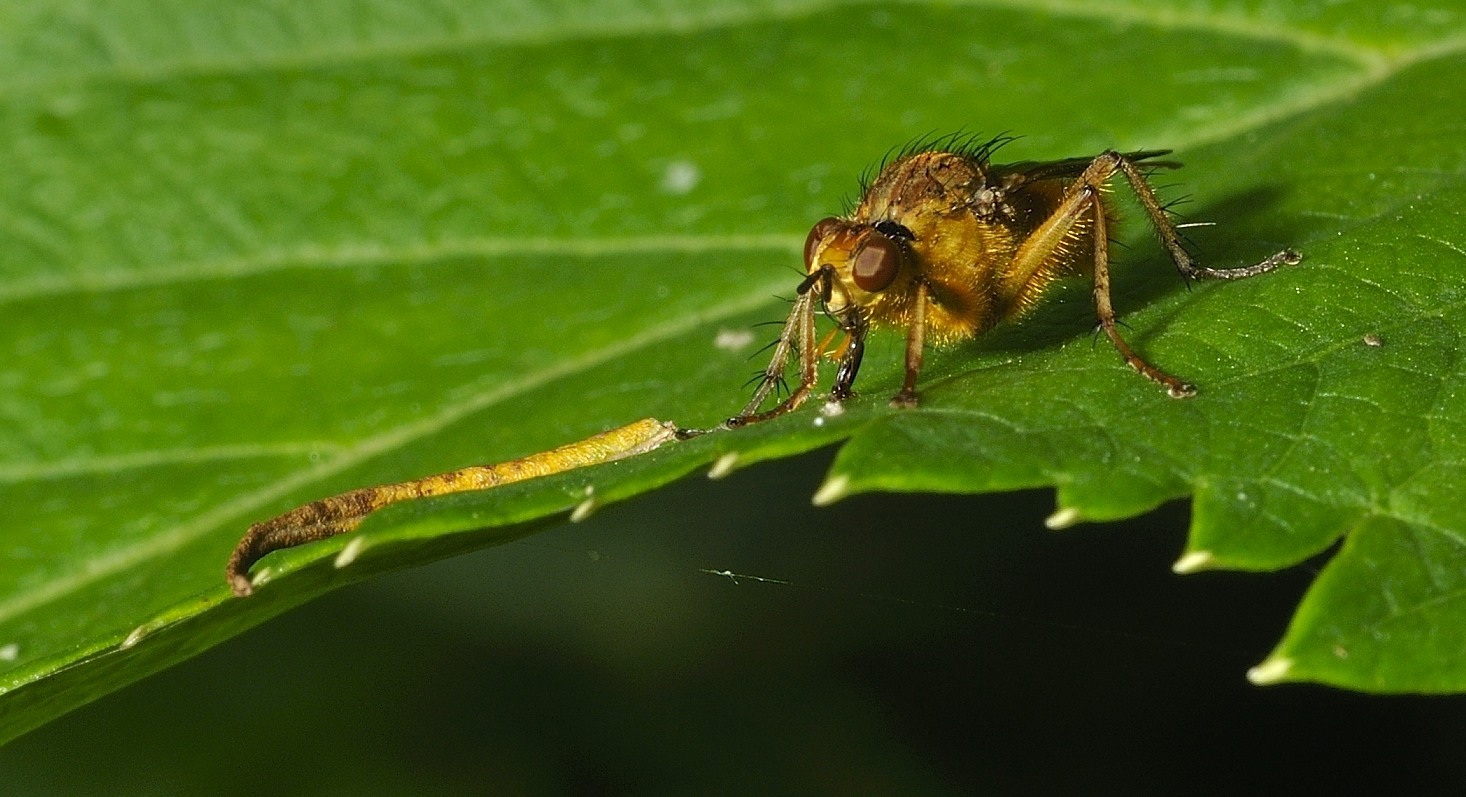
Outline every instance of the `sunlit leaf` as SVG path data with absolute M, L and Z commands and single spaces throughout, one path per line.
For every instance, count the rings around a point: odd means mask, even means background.
M 350 580 L 522 536 L 594 495 L 602 503 L 634 496 L 736 452 L 739 466 L 844 440 L 823 497 L 873 490 L 982 491 L 1053 485 L 1068 520 L 1125 518 L 1177 497 L 1196 497 L 1186 568 L 1280 569 L 1325 551 L 1347 535 L 1257 680 L 1303 679 L 1386 692 L 1466 689 L 1462 470 L 1466 452 L 1459 339 L 1466 324 L 1466 168 L 1459 104 L 1466 22 L 1455 4 L 1087 5 L 760 3 L 589 2 L 574 10 L 450 2 L 420 4 L 332 0 L 306 4 L 180 2 L 154 6 L 36 2 L 0 6 L 0 313 L 0 503 L 0 736 L 11 737 Z M 1190 231 L 1213 265 L 1238 265 L 1290 245 L 1306 251 L 1305 264 L 1240 284 L 1184 286 L 1144 230 L 1132 224 L 1117 260 L 1116 300 L 1132 341 L 1151 359 L 1201 386 L 1199 397 L 1174 402 L 1094 342 L 1087 286 L 1066 285 L 1026 321 L 929 357 L 920 410 L 893 412 L 884 401 L 899 383 L 900 335 L 874 340 L 854 403 L 831 419 L 811 409 L 763 426 L 696 439 L 641 458 L 494 491 L 391 508 L 362 526 L 367 549 L 350 568 L 332 568 L 340 540 L 271 557 L 271 581 L 248 601 L 229 599 L 221 568 L 248 523 L 341 489 L 525 455 L 648 415 L 703 427 L 739 408 L 758 344 L 732 334 L 783 315 L 807 225 L 850 199 L 860 172 L 912 137 L 953 130 L 1022 134 L 1003 154 L 1025 160 L 1148 147 L 1176 148 L 1188 216 L 1220 225 Z

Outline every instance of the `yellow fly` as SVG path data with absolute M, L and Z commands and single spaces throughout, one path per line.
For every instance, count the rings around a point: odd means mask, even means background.
M 1283 250 L 1252 266 L 1218 270 L 1197 265 L 1146 179 L 1147 170 L 1177 167 L 1175 162 L 1155 160 L 1169 151 L 1105 152 L 1095 156 L 1050 161 L 993 164 L 989 156 L 1010 139 L 1001 137 L 981 143 L 949 138 L 908 148 L 880 170 L 850 216 L 825 218 L 812 226 L 804 250 L 806 274 L 753 399 L 721 428 L 735 427 L 781 415 L 800 406 L 817 386 L 818 362 L 830 343 L 816 344 L 814 317 L 817 307 L 834 320 L 845 340 L 831 355 L 840 360 L 830 399 L 839 402 L 851 397 L 869 328 L 884 326 L 906 331 L 905 380 L 891 403 L 898 407 L 913 407 L 919 399 L 916 388 L 926 343 L 945 344 L 973 338 L 1031 308 L 1056 279 L 1073 275 L 1090 276 L 1099 325 L 1128 365 L 1181 399 L 1195 394 L 1194 386 L 1144 361 L 1120 336 L 1111 302 L 1108 245 L 1114 213 L 1105 190 L 1117 174 L 1129 184 L 1177 269 L 1187 278 L 1238 279 L 1258 275 L 1302 259 L 1295 250 Z M 761 405 L 783 383 L 786 364 L 797 352 L 801 382 L 785 400 L 765 412 Z

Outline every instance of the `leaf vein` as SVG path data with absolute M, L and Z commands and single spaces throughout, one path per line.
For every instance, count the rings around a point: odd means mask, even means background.
M 293 441 L 280 443 L 231 445 L 129 452 L 118 454 L 80 457 L 44 462 L 28 462 L 0 464 L 0 483 L 13 483 L 56 479 L 86 474 L 107 474 L 160 466 L 198 464 L 223 460 L 249 459 L 337 454 L 344 448 L 337 443 L 322 441 Z
M 261 252 L 253 256 L 187 263 L 168 268 L 145 270 L 115 270 L 67 275 L 45 275 L 0 285 L 0 304 L 72 294 L 120 291 L 164 285 L 238 278 L 294 269 L 342 269 L 392 263 L 424 263 L 461 257 L 565 256 L 590 257 L 645 253 L 693 253 L 733 250 L 762 250 L 799 251 L 803 236 L 764 234 L 760 235 L 667 235 L 607 238 L 545 238 L 481 237 L 405 246 L 366 242 L 333 245 L 311 244 L 289 249 Z

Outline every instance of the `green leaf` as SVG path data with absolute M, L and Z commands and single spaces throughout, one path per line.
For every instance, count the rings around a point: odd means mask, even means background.
M 1458 83 L 1466 56 L 1466 17 L 1456 3 L 1239 5 L 945 4 L 588 2 L 574 9 L 448 2 L 176 3 L 164 6 L 40 2 L 0 5 L 0 204 L 0 298 L 5 360 L 0 366 L 0 738 L 9 738 L 343 583 L 527 534 L 593 495 L 603 504 L 655 488 L 733 452 L 740 466 L 844 440 L 823 497 L 873 490 L 982 491 L 1053 485 L 1068 519 L 1129 517 L 1177 497 L 1196 496 L 1186 567 L 1282 568 L 1324 551 L 1350 531 L 1256 680 L 1311 680 L 1380 692 L 1465 689 L 1463 567 L 1461 334 L 1466 230 Z M 1195 400 L 1173 402 L 1093 341 L 1087 286 L 1064 285 L 1025 321 L 928 356 L 922 409 L 896 413 L 884 401 L 899 383 L 900 335 L 874 340 L 855 402 L 833 419 L 811 409 L 770 424 L 670 446 L 645 457 L 498 490 L 390 508 L 361 527 L 367 549 L 351 567 L 333 568 L 340 539 L 271 557 L 272 582 L 247 601 L 228 598 L 222 564 L 249 522 L 351 487 L 525 455 L 648 415 L 704 427 L 740 407 L 752 352 L 729 333 L 782 316 L 807 226 L 848 199 L 862 170 L 916 135 L 955 130 L 1022 133 L 1003 155 L 1031 160 L 1151 146 L 1177 148 L 1191 216 L 1220 224 L 1190 231 L 1213 265 L 1238 265 L 1290 245 L 1306 251 L 1305 264 L 1241 284 L 1184 286 L 1138 224 L 1126 230 L 1115 298 L 1134 346 L 1203 389 Z

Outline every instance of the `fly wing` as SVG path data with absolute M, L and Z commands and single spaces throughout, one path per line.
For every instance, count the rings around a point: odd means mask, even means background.
M 1000 179 L 1011 175 L 1019 175 L 1024 183 L 1055 179 L 1076 179 L 1094 161 L 1096 156 L 1089 156 L 1047 161 L 1029 161 L 990 166 L 991 173 Z M 1177 161 L 1156 161 L 1150 159 L 1169 154 L 1172 150 L 1146 150 L 1123 153 L 1125 158 L 1133 162 L 1147 161 L 1143 165 L 1148 168 L 1178 168 L 1182 165 Z

